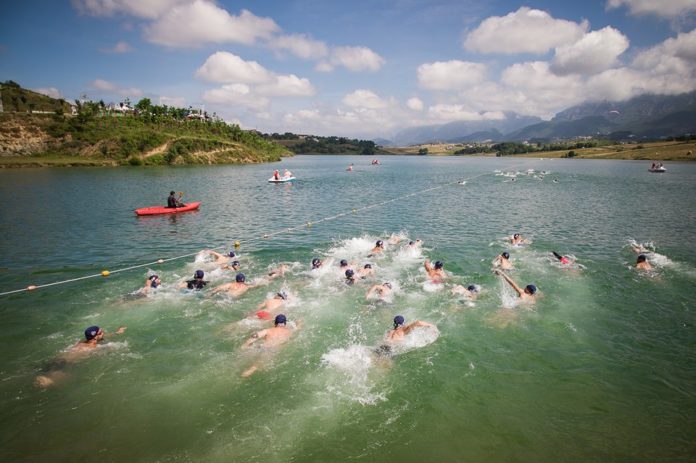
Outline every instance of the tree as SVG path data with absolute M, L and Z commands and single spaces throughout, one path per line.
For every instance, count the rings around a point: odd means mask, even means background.
M 428 153 L 428 149 L 426 148 L 421 148 L 418 150 L 418 154 L 421 155 L 427 155 Z
M 135 109 L 139 110 L 141 112 L 145 113 L 149 112 L 152 106 L 151 100 L 148 98 L 143 98 L 135 105 Z

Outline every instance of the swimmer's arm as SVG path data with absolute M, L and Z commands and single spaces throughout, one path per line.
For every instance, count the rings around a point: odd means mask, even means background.
M 414 322 L 413 322 L 405 327 L 404 328 L 404 334 L 407 334 L 412 330 L 417 327 L 430 327 L 435 326 L 429 323 L 418 320 Z
M 517 292 L 520 297 L 523 297 L 524 292 L 523 289 L 518 286 L 508 275 L 501 271 L 497 270 L 494 272 L 498 275 L 502 276 L 509 285 Z
M 231 285 L 231 283 L 227 283 L 222 285 L 221 285 L 213 289 L 212 294 L 215 294 L 221 291 L 227 290 Z
M 115 332 L 111 333 L 104 333 L 104 337 L 110 337 L 117 334 L 122 334 L 125 332 L 126 328 L 125 326 L 120 326 Z
M 374 294 L 377 289 L 377 285 L 373 285 L 368 291 L 366 294 L 366 299 L 370 299 Z
M 426 259 L 424 263 L 424 267 L 427 272 L 430 273 L 432 269 L 432 265 L 431 267 L 429 259 Z
M 212 256 L 217 260 L 227 257 L 213 250 L 204 250 L 203 253 L 206 253 Z
M 250 347 L 253 343 L 262 338 L 265 337 L 266 333 L 267 330 L 262 330 L 260 331 L 255 333 L 247 340 L 244 343 L 241 347 L 243 349 Z

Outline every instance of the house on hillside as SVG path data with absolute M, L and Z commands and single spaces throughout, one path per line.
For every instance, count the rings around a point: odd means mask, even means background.
M 130 106 L 123 102 L 117 104 L 113 103 L 109 103 L 107 106 L 107 111 L 118 114 L 126 114 L 133 113 L 134 109 Z

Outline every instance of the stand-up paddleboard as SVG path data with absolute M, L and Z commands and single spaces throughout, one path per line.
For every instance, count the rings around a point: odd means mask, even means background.
M 271 183 L 284 183 L 291 182 L 297 179 L 293 176 L 291 177 L 281 177 L 280 179 L 276 179 L 272 177 L 268 179 L 268 182 Z
M 202 202 L 191 202 L 181 207 L 173 208 L 169 208 L 162 206 L 155 206 L 136 209 L 135 212 L 138 216 L 150 215 L 167 214 L 171 214 L 197 210 Z

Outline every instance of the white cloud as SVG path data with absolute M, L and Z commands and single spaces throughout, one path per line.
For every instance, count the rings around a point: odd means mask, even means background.
M 438 119 L 448 121 L 459 120 L 470 121 L 493 120 L 503 120 L 506 118 L 504 113 L 500 111 L 477 112 L 466 109 L 463 105 L 457 104 L 440 104 L 432 106 L 428 110 L 428 115 L 434 119 Z
M 57 88 L 53 87 L 49 87 L 45 88 L 37 88 L 32 90 L 43 95 L 58 99 L 59 98 L 63 98 L 60 92 Z
M 417 70 L 418 82 L 421 87 L 432 90 L 452 90 L 465 88 L 481 82 L 485 79 L 486 71 L 486 66 L 482 64 L 455 60 L 444 62 L 440 62 L 428 63 L 420 65 Z
M 363 89 L 359 89 L 347 95 L 342 100 L 345 105 L 355 108 L 359 108 L 378 109 L 385 108 L 390 104 L 371 91 Z
M 686 33 L 681 33 L 675 38 L 670 38 L 663 42 L 662 47 L 666 53 L 687 61 L 696 61 L 696 28 L 690 32 Z
M 553 48 L 577 41 L 589 29 L 586 20 L 579 24 L 571 21 L 554 19 L 546 12 L 521 6 L 517 11 L 502 17 L 494 16 L 486 19 L 474 30 L 468 34 L 464 42 L 464 46 L 467 50 L 485 53 L 498 53 L 509 54 L 524 53 L 543 54 Z
M 261 111 L 269 106 L 270 102 L 267 98 L 261 97 L 252 93 L 251 89 L 248 85 L 242 84 L 228 84 L 216 89 L 207 90 L 203 95 L 203 100 L 207 103 L 221 105 L 230 105 L 241 106 L 245 108 L 257 111 Z
M 116 94 L 125 97 L 134 98 L 138 98 L 142 97 L 143 93 L 139 88 L 133 87 L 126 88 L 105 80 L 99 79 L 95 79 L 90 85 L 91 88 L 105 92 L 109 94 Z
M 424 107 L 424 105 L 423 101 L 416 97 L 412 97 L 407 100 L 407 107 L 415 111 L 422 111 Z
M 608 0 L 607 5 L 607 9 L 618 8 L 624 5 L 629 9 L 630 14 L 634 15 L 651 14 L 666 17 L 676 17 L 691 12 L 696 11 L 696 0 Z
M 239 43 L 249 45 L 253 44 L 260 39 L 268 39 L 280 29 L 272 19 L 258 17 L 246 10 L 242 10 L 239 16 L 230 15 L 227 11 L 206 0 L 195 0 L 191 3 L 176 6 L 168 10 L 154 22 L 145 27 L 145 37 L 151 42 L 172 47 L 194 47 L 209 43 Z
M 278 50 L 286 50 L 297 57 L 308 60 L 311 59 L 319 59 L 325 57 L 328 53 L 328 48 L 324 42 L 313 40 L 308 38 L 302 34 L 293 34 L 291 35 L 284 35 L 276 37 L 270 40 L 269 45 L 272 48 Z
M 617 57 L 629 47 L 629 41 L 621 32 L 609 26 L 597 31 L 593 31 L 585 35 L 575 43 L 556 48 L 552 66 L 554 73 L 562 75 L 573 73 L 589 75 L 597 73 L 612 67 L 617 61 Z
M 352 71 L 361 71 L 365 70 L 374 71 L 379 70 L 384 63 L 384 59 L 368 48 L 364 47 L 356 47 L 345 46 L 341 47 L 337 47 L 331 50 L 330 64 L 334 66 L 342 66 Z
M 238 56 L 228 52 L 219 51 L 208 57 L 204 64 L 196 71 L 196 77 L 210 82 L 223 83 L 263 83 L 272 81 L 273 74 L 255 61 L 246 61 Z
M 166 105 L 168 106 L 182 108 L 186 107 L 186 100 L 182 97 L 178 97 L 160 96 L 158 99 L 158 105 Z
M 286 97 L 295 96 L 311 96 L 315 94 L 315 90 L 308 79 L 304 78 L 300 78 L 293 74 L 288 75 L 278 75 L 270 82 L 256 87 L 256 92 L 266 96 L 282 96 Z
M 334 67 L 334 66 L 327 62 L 323 61 L 318 63 L 315 67 L 315 70 L 319 72 L 329 72 L 333 71 Z
M 127 42 L 123 41 L 118 41 L 113 47 L 105 48 L 101 48 L 100 51 L 106 53 L 112 53 L 119 54 L 128 53 L 134 50 Z
M 135 16 L 140 18 L 153 19 L 158 17 L 165 12 L 174 7 L 181 4 L 189 3 L 191 0 L 72 0 L 73 6 L 82 14 L 86 14 L 96 16 L 111 16 L 115 14 L 125 14 Z

